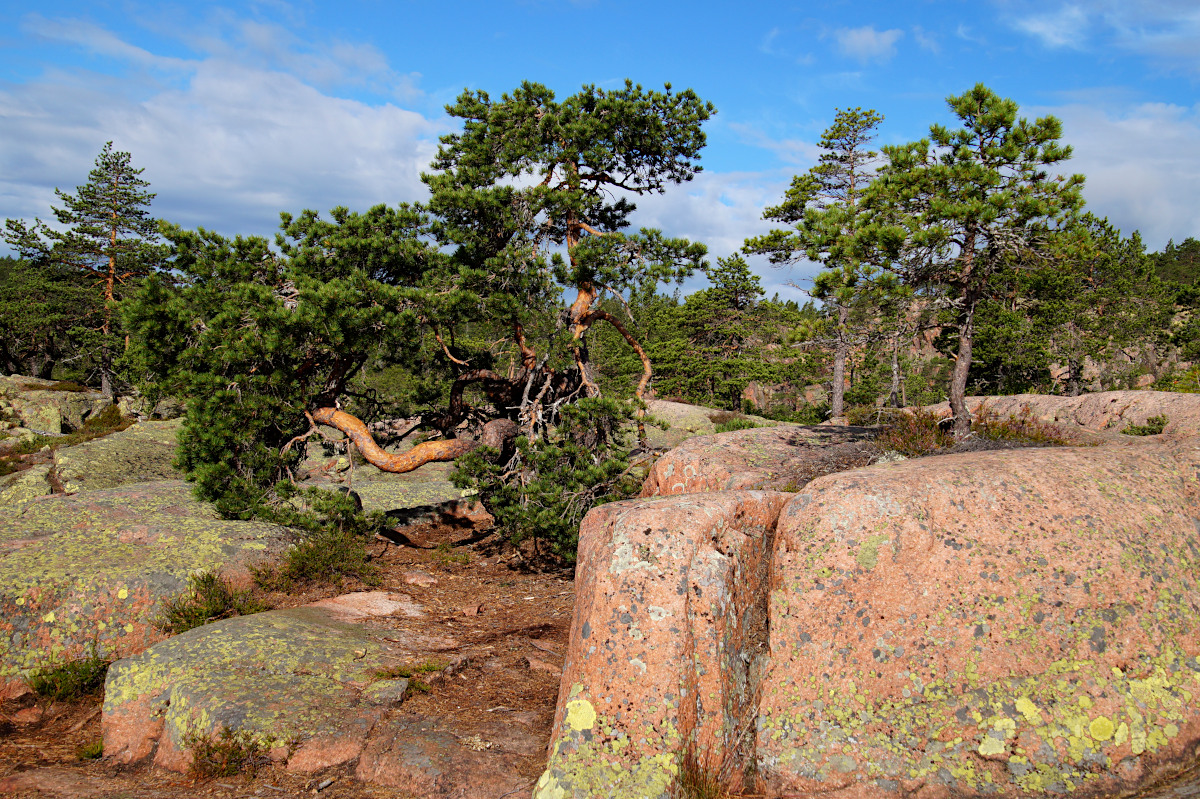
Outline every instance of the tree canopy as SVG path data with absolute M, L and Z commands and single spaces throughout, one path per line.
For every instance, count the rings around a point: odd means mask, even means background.
M 950 401 L 957 437 L 969 434 L 970 416 L 965 403 L 965 392 L 972 356 L 977 308 L 993 292 L 993 278 L 1004 269 L 1039 258 L 1047 251 L 1053 231 L 1072 224 L 1082 204 L 1083 175 L 1051 176 L 1048 168 L 1071 157 L 1071 148 L 1060 143 L 1061 123 L 1052 116 L 1032 121 L 1018 117 L 1018 105 L 979 84 L 964 94 L 946 100 L 963 127 L 931 126 L 929 138 L 903 145 L 882 148 L 887 161 L 864 200 L 872 216 L 858 243 L 865 251 L 881 253 L 885 266 L 911 285 L 938 287 L 952 313 L 958 339 L 950 388 Z
M 155 268 L 163 254 L 158 245 L 158 221 L 149 215 L 149 206 L 155 195 L 147 190 L 149 183 L 139 176 L 145 170 L 133 168 L 131 153 L 115 151 L 110 140 L 98 155 L 87 183 L 78 187 L 76 195 L 54 190 L 64 206 L 51 208 L 62 230 L 49 226 L 38 219 L 31 225 L 16 219 L 7 219 L 5 240 L 25 258 L 39 265 L 53 264 L 59 267 L 78 270 L 94 278 L 102 293 L 99 350 L 99 363 L 104 394 L 113 396 L 112 371 L 115 300 L 119 299 L 120 289 L 129 279 L 146 275 Z

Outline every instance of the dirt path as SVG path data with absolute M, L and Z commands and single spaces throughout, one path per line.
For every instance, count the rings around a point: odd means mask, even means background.
M 311 589 L 292 596 L 269 595 L 277 607 L 296 605 L 351 591 L 377 589 L 402 591 L 426 608 L 423 631 L 448 640 L 436 659 L 449 667 L 440 679 L 431 680 L 429 693 L 418 693 L 393 712 L 444 719 L 466 748 L 486 748 L 507 727 L 519 727 L 541 743 L 523 750 L 521 773 L 533 783 L 543 770 L 575 596 L 571 572 L 537 573 L 526 569 L 515 552 L 488 541 L 468 543 L 471 531 L 443 526 L 406 530 L 423 548 L 376 543 L 371 548 L 381 569 L 381 584 L 373 587 L 350 581 L 339 588 Z M 252 775 L 200 780 L 146 766 L 122 768 L 99 759 L 81 760 L 80 751 L 100 741 L 100 698 L 72 703 L 50 702 L 27 695 L 0 706 L 0 794 L 21 798 L 52 795 L 76 797 L 323 797 L 353 799 L 360 797 L 411 797 L 406 791 L 360 783 L 346 767 L 311 776 L 292 775 L 280 767 L 266 762 Z

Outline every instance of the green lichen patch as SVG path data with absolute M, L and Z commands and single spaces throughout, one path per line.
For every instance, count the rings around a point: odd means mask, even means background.
M 144 422 L 134 425 L 123 431 L 55 452 L 55 469 L 66 493 L 97 490 L 151 481 L 177 478 L 181 476 L 172 466 L 177 445 L 176 439 L 182 420 Z
M 245 566 L 282 549 L 290 539 L 289 532 L 272 524 L 219 520 L 208 506 L 193 499 L 189 486 L 180 481 L 167 481 L 44 499 L 21 505 L 11 523 L 0 529 L 0 690 L 20 680 L 25 673 L 47 659 L 78 656 L 94 643 L 105 653 L 124 655 L 139 651 L 161 637 L 152 624 L 162 600 L 183 590 L 189 574 Z
M 164 721 L 163 733 L 178 750 L 198 736 L 213 738 L 223 729 L 238 730 L 256 738 L 301 741 L 321 733 L 332 733 L 360 704 L 363 693 L 376 683 L 374 676 L 392 657 L 378 630 L 338 620 L 322 608 L 302 607 L 218 621 L 156 644 L 139 655 L 119 661 L 111 666 L 105 688 L 104 716 L 126 715 L 135 704 L 147 708 L 152 718 L 141 719 L 149 736 L 156 720 Z
M 1132 774 L 1167 773 L 1190 765 L 1200 711 L 1200 573 L 1188 472 L 1167 448 L 1148 442 L 1133 446 L 981 453 L 822 478 L 785 508 L 777 531 L 770 621 L 771 657 L 759 706 L 758 767 L 773 790 L 831 790 L 834 786 L 916 782 L 954 794 L 1125 790 Z

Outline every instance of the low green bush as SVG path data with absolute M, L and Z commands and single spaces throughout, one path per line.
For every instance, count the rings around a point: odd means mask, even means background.
M 1146 424 L 1140 425 L 1135 425 L 1131 423 L 1121 432 L 1126 435 L 1135 436 L 1143 436 L 1158 435 L 1162 433 L 1169 422 L 1169 418 L 1165 415 L 1160 415 L 1147 418 Z
M 952 446 L 954 442 L 953 434 L 941 426 L 942 418 L 935 413 L 918 407 L 910 414 L 906 413 L 896 418 L 877 435 L 875 443 L 882 452 L 894 451 L 908 458 L 921 457 Z
M 579 525 L 584 515 L 595 505 L 635 496 L 641 485 L 631 470 L 625 432 L 635 417 L 635 405 L 604 398 L 586 398 L 562 408 L 557 424 L 542 438 L 531 441 L 523 435 L 515 440 L 515 455 L 506 463 L 497 463 L 498 452 L 484 446 L 458 459 L 451 478 L 457 487 L 471 489 L 495 519 L 495 529 L 515 545 L 531 539 L 534 559 L 550 556 L 569 561 L 575 560 Z
M 103 657 L 99 654 L 97 646 L 93 644 L 88 655 L 70 660 L 54 661 L 34 671 L 26 678 L 30 687 L 39 697 L 56 700 L 76 700 L 97 695 L 103 687 L 108 667 L 112 661 Z
M 288 481 L 276 484 L 275 491 L 284 502 L 261 513 L 263 517 L 301 531 L 302 537 L 278 562 L 251 568 L 256 584 L 267 590 L 287 591 L 297 584 L 315 583 L 341 586 L 346 579 L 357 579 L 367 584 L 378 583 L 378 570 L 372 562 L 366 546 L 385 525 L 385 517 L 380 513 L 363 514 L 358 497 L 350 492 L 332 491 L 314 487 L 299 489 Z
M 735 418 L 716 424 L 714 433 L 722 433 L 748 429 L 754 429 L 760 426 L 756 423 L 746 418 Z
M 96 740 L 78 747 L 76 751 L 76 758 L 79 760 L 93 760 L 102 758 L 104 749 L 102 738 Z
M 257 737 L 245 730 L 232 730 L 224 725 L 215 737 L 192 731 L 184 735 L 184 747 L 190 751 L 193 757 L 189 772 L 192 777 L 199 779 L 231 777 L 243 772 L 253 775 L 259 766 L 268 761 L 266 755 L 275 740 L 270 737 Z
M 154 624 L 161 630 L 170 635 L 175 635 L 220 619 L 241 615 L 247 615 L 270 609 L 269 605 L 254 597 L 249 590 L 235 590 L 229 581 L 214 573 L 204 572 L 188 577 L 188 588 L 177 596 L 164 600 Z

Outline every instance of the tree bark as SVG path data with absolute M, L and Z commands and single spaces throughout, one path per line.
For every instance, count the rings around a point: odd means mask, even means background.
M 889 397 L 889 404 L 896 408 L 901 407 L 900 402 L 900 378 L 899 349 L 900 335 L 897 333 L 893 339 L 893 343 L 891 357 L 891 383 Z
M 846 333 L 849 311 L 847 307 L 839 305 L 837 335 L 835 342 L 833 372 L 831 387 L 831 416 L 840 417 L 844 414 L 845 366 L 849 349 Z
M 313 410 L 312 417 L 315 422 L 329 425 L 345 433 L 357 447 L 367 462 L 384 471 L 395 473 L 405 473 L 431 462 L 450 461 L 479 447 L 479 442 L 469 439 L 453 439 L 423 442 L 407 452 L 398 454 L 388 453 L 377 445 L 362 421 L 352 415 L 330 407 Z
M 949 400 L 954 424 L 954 433 L 956 440 L 963 440 L 970 434 L 972 418 L 965 402 L 965 394 L 972 352 L 974 327 L 975 302 L 969 300 L 960 325 L 958 350 L 951 379 Z
M 1068 359 L 1068 366 L 1069 370 L 1068 381 L 1068 394 L 1072 397 L 1078 397 L 1082 392 L 1082 363 L 1076 358 L 1073 357 Z

